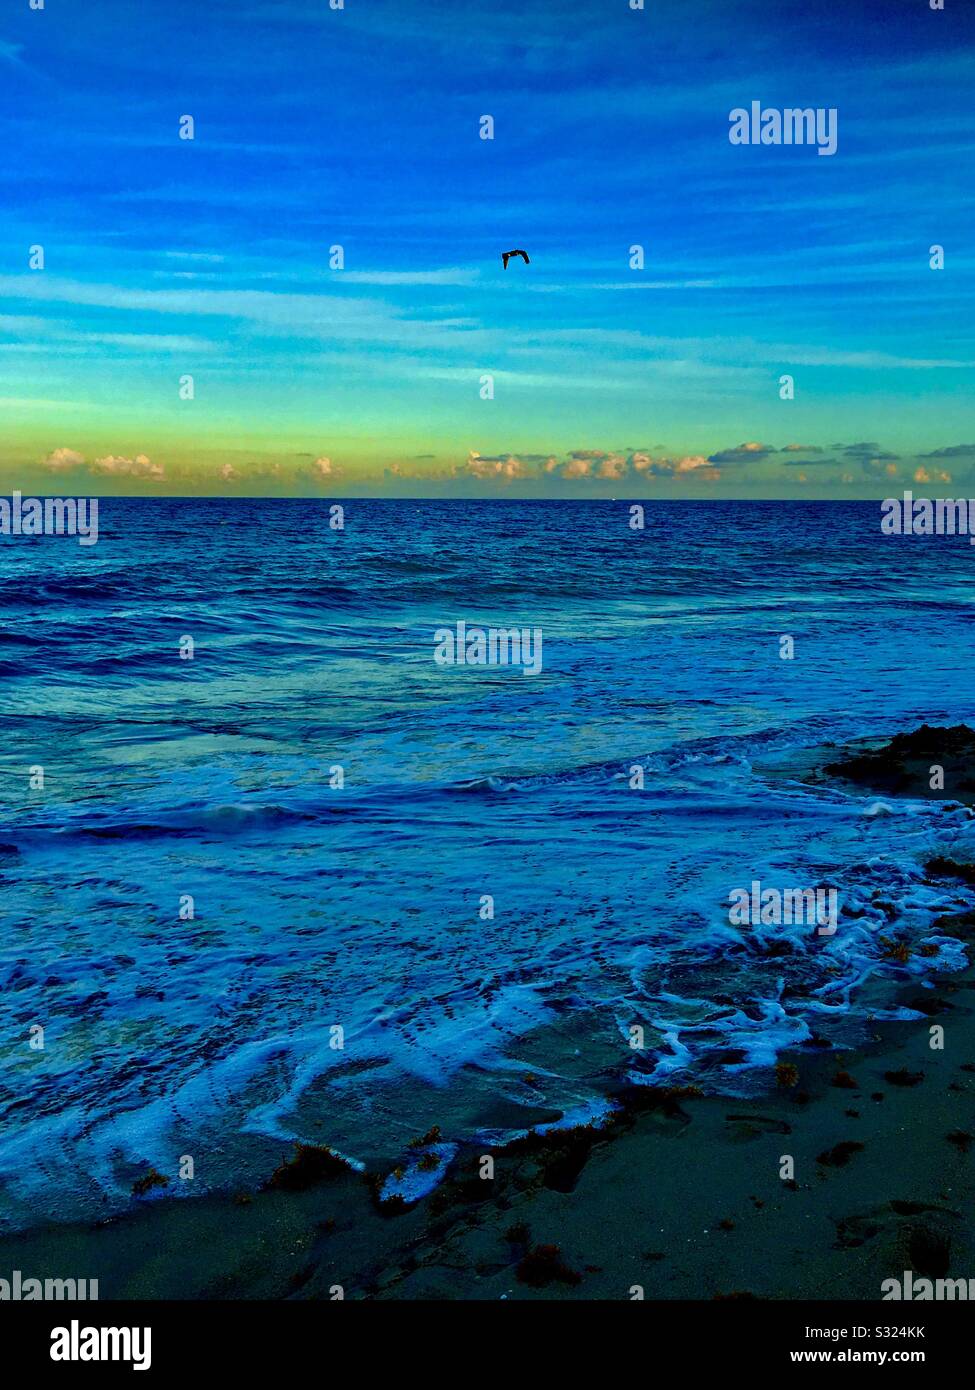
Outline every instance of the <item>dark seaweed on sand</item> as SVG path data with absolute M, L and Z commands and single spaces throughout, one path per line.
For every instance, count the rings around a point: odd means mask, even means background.
M 582 1277 L 580 1273 L 570 1268 L 563 1260 L 559 1246 L 554 1244 L 543 1244 L 532 1247 L 521 1260 L 516 1268 L 516 1275 L 519 1281 L 534 1287 L 544 1287 L 554 1282 L 575 1285 L 581 1283 Z
M 842 1141 L 829 1150 L 824 1151 L 817 1156 L 817 1163 L 824 1166 L 841 1167 L 846 1165 L 854 1153 L 864 1150 L 864 1144 L 854 1141 Z
M 265 1188 L 295 1192 L 303 1191 L 321 1182 L 351 1172 L 347 1162 L 326 1146 L 296 1143 L 294 1156 L 280 1165 L 266 1182 Z

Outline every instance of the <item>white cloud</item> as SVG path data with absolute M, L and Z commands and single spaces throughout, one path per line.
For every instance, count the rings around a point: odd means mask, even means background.
M 338 283 L 346 282 L 355 284 L 420 286 L 425 285 L 469 285 L 477 278 L 474 271 L 457 268 L 446 268 L 441 270 L 423 271 L 349 271 L 335 272 Z
M 129 476 L 154 481 L 162 481 L 166 475 L 163 464 L 153 462 L 144 454 L 139 454 L 132 458 L 110 455 L 95 459 L 91 467 L 91 472 L 120 476 Z
M 60 471 L 83 466 L 85 461 L 83 455 L 77 451 L 66 447 L 58 447 L 44 461 L 44 466 L 53 471 Z
M 562 476 L 567 479 L 578 479 L 589 475 L 592 462 L 589 458 L 573 457 L 568 460 L 562 469 Z
M 493 457 L 486 457 L 473 450 L 469 453 L 464 470 L 475 478 L 482 479 L 495 478 L 503 482 L 527 476 L 525 468 L 520 459 L 512 455 Z
M 596 474 L 600 479 L 617 480 L 623 477 L 626 471 L 626 459 L 621 455 L 609 455 L 600 461 Z

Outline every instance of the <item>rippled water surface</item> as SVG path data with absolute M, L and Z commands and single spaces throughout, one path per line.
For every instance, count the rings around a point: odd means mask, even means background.
M 0 546 L 0 646 L 4 723 L 0 865 L 0 1218 L 9 1225 L 112 1208 L 149 1164 L 175 1174 L 182 1153 L 196 1158 L 195 1190 L 254 1182 L 291 1137 L 329 1143 L 370 1167 L 394 1166 L 415 1133 L 437 1122 L 450 1143 L 585 1112 L 621 1077 L 691 1080 L 732 1092 L 763 1083 L 777 1049 L 813 1034 L 850 1042 L 866 1017 L 895 1011 L 899 983 L 962 962 L 958 943 L 931 930 L 934 917 L 962 903 L 962 891 L 928 885 L 920 867 L 931 852 L 970 853 L 969 815 L 954 804 L 895 802 L 782 774 L 804 751 L 828 741 L 972 719 L 973 552 L 963 538 L 882 538 L 876 504 L 647 503 L 645 531 L 630 531 L 624 503 L 347 502 L 345 531 L 330 530 L 325 501 L 102 501 L 97 547 L 62 538 L 5 538 Z M 799 927 L 741 928 L 728 924 L 728 893 L 751 884 L 836 887 L 843 915 L 832 939 Z M 437 666 L 433 632 L 459 622 L 542 628 L 544 670 Z M 891 933 L 938 948 L 903 965 L 885 958 L 880 937 Z M 626 1045 L 632 1023 L 646 1028 L 642 1054 Z M 45 789 L 30 789 L 27 768 L 44 766 Z M 780 660 L 780 635 L 795 638 L 795 660 Z M 44 1027 L 44 1050 L 29 1047 L 32 1025 Z M 184 635 L 195 641 L 194 661 L 179 660 Z

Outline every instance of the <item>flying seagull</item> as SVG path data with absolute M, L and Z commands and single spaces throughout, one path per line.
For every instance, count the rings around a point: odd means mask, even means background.
M 506 270 L 510 257 L 519 256 L 523 258 L 526 265 L 530 263 L 528 255 L 526 251 L 518 249 L 502 253 L 503 266 Z

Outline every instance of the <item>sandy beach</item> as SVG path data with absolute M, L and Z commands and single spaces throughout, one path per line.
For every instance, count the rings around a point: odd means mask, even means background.
M 620 1087 L 614 1112 L 602 1124 L 527 1136 L 493 1152 L 494 1177 L 482 1177 L 484 1154 L 459 1154 L 441 1183 L 414 1205 L 381 1200 L 383 1176 L 351 1172 L 324 1150 L 286 1151 L 259 1190 L 178 1200 L 150 1179 L 141 1183 L 130 1212 L 95 1225 L 55 1226 L 0 1240 L 0 1265 L 44 1277 L 72 1272 L 98 1280 L 101 1298 L 504 1299 L 880 1299 L 882 1281 L 911 1270 L 918 1276 L 968 1278 L 975 1270 L 973 1143 L 975 1139 L 975 970 L 970 968 L 917 983 L 906 976 L 900 1002 L 917 1011 L 916 1020 L 876 1023 L 866 1044 L 841 1053 L 811 1041 L 780 1055 L 766 1094 L 745 1099 L 700 1094 L 694 1087 Z M 947 747 L 943 732 L 920 730 L 912 744 L 872 745 L 868 754 L 830 751 L 831 776 L 846 775 L 871 795 L 896 755 Z M 952 731 L 955 759 L 947 759 L 957 799 L 971 801 L 971 733 Z M 943 860 L 926 867 L 933 882 L 970 882 L 975 866 Z M 975 913 L 961 912 L 943 917 L 937 928 L 967 941 L 975 932 Z
M 661 1095 L 641 1113 L 626 1114 L 606 1131 L 569 1132 L 558 1146 L 496 1156 L 496 1180 L 479 1181 L 473 1161 L 424 1201 L 396 1216 L 378 1212 L 364 1180 L 350 1173 L 325 1179 L 302 1192 L 271 1191 L 187 1200 L 141 1199 L 131 1214 L 99 1225 L 66 1227 L 0 1240 L 1 1264 L 44 1278 L 73 1270 L 98 1280 L 102 1298 L 330 1298 L 340 1285 L 345 1298 L 476 1299 L 513 1298 L 626 1299 L 640 1285 L 646 1298 L 708 1299 L 724 1296 L 831 1299 L 879 1298 L 881 1281 L 909 1269 L 929 1277 L 968 1277 L 975 1266 L 971 1212 L 975 1186 L 970 1148 L 975 1127 L 975 971 L 941 981 L 929 1004 L 946 1030 L 944 1051 L 931 1050 L 927 1023 L 886 1025 L 868 1049 L 837 1056 L 802 1050 L 781 1058 L 798 1071 L 798 1082 L 755 1100 Z M 795 1181 L 778 1176 L 784 1154 L 794 1158 Z

